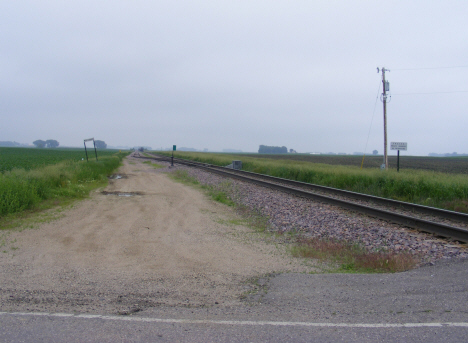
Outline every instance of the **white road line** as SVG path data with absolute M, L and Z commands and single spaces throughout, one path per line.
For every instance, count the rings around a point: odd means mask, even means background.
M 439 323 L 435 322 L 423 323 L 396 323 L 392 324 L 386 323 L 336 323 L 304 322 L 291 322 L 269 321 L 243 321 L 221 320 L 210 320 L 174 319 L 153 318 L 147 317 L 121 316 L 99 315 L 56 313 L 47 313 L 33 312 L 29 313 L 23 312 L 0 312 L 0 316 L 36 316 L 77 318 L 88 319 L 96 319 L 118 321 L 143 322 L 151 323 L 182 324 L 203 324 L 249 326 L 262 326 L 266 325 L 275 326 L 292 326 L 315 327 L 333 327 L 356 328 L 403 328 L 436 327 L 468 327 L 468 322 L 443 322 Z

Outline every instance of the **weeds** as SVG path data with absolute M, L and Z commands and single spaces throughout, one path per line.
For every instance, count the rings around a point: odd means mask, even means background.
M 415 267 L 417 263 L 416 258 L 409 253 L 405 252 L 400 253 L 379 251 L 370 252 L 358 245 L 343 241 L 326 239 L 298 237 L 296 245 L 291 248 L 292 255 L 298 257 L 312 258 L 322 260 L 332 261 L 338 265 L 338 271 L 347 272 L 401 272 Z
M 212 185 L 202 185 L 201 187 L 205 190 L 206 190 L 208 195 L 214 200 L 218 202 L 222 203 L 228 206 L 235 206 L 235 202 L 229 197 L 229 190 L 232 186 L 232 182 L 224 182 L 214 186 Z
M 260 213 L 260 211 L 251 210 L 244 206 L 240 205 L 236 205 L 236 212 L 242 217 L 246 218 L 247 226 L 253 229 L 258 232 L 267 232 L 269 225 L 269 219 L 265 216 Z
M 269 280 L 276 274 L 268 274 L 264 275 L 247 279 L 244 283 L 249 290 L 244 291 L 240 298 L 244 301 L 246 301 L 252 305 L 261 302 L 264 297 L 268 292 L 269 288 L 268 286 Z
M 215 186 L 209 185 L 200 185 L 197 179 L 191 176 L 184 170 L 177 170 L 169 175 L 173 178 L 173 179 L 188 185 L 194 185 L 199 187 L 205 191 L 212 199 L 216 201 L 224 204 L 228 206 L 234 206 L 235 204 L 233 200 L 228 196 L 228 189 L 231 185 L 230 181 L 219 184 Z
M 225 192 L 221 191 L 209 186 L 202 186 L 202 188 L 206 189 L 208 194 L 212 199 L 216 201 L 224 204 L 228 206 L 232 206 L 236 205 L 234 203 Z
M 150 161 L 144 161 L 143 163 L 147 164 L 151 166 L 156 169 L 159 169 L 164 168 L 166 167 L 159 164 L 153 163 Z
M 188 172 L 184 170 L 177 170 L 173 172 L 168 175 L 175 180 L 185 184 L 195 185 L 199 185 L 199 183 L 197 179 L 188 175 Z
M 468 213 L 468 200 L 457 200 L 448 202 L 446 202 L 443 207 L 454 211 Z

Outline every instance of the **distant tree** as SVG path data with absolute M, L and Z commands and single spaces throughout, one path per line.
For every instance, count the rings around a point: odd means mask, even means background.
M 377 150 L 373 150 L 373 155 L 377 155 L 378 153 L 378 151 Z
M 47 148 L 55 148 L 59 146 L 59 142 L 55 140 L 50 139 L 46 141 L 45 144 Z
M 42 140 L 37 140 L 32 143 L 38 148 L 44 148 L 46 144 L 46 142 Z
M 107 144 L 103 141 L 99 140 L 95 140 L 95 144 L 96 148 L 101 149 L 105 149 L 107 148 Z
M 144 147 L 140 147 L 138 150 L 141 152 L 145 151 L 144 150 Z

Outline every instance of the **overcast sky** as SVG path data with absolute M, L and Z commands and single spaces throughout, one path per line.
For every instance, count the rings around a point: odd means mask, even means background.
M 218 1 L 86 1 L 26 1 L 0 1 L 0 141 L 8 140 L 31 144 L 36 139 L 57 139 L 61 146 L 82 146 L 83 139 L 93 137 L 113 146 L 150 145 L 153 149 L 172 146 L 219 150 L 230 148 L 257 152 L 259 144 L 281 146 L 305 152 L 383 152 L 383 103 L 377 98 L 382 79 L 376 68 L 386 67 L 392 97 L 388 105 L 388 141 L 408 142 L 408 155 L 426 155 L 431 152 L 468 152 L 467 126 L 468 68 L 468 1 L 407 1 L 317 1 Z

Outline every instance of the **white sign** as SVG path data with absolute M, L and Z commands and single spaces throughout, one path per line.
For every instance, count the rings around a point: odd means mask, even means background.
M 390 142 L 391 150 L 402 150 L 406 151 L 407 149 L 407 142 Z

